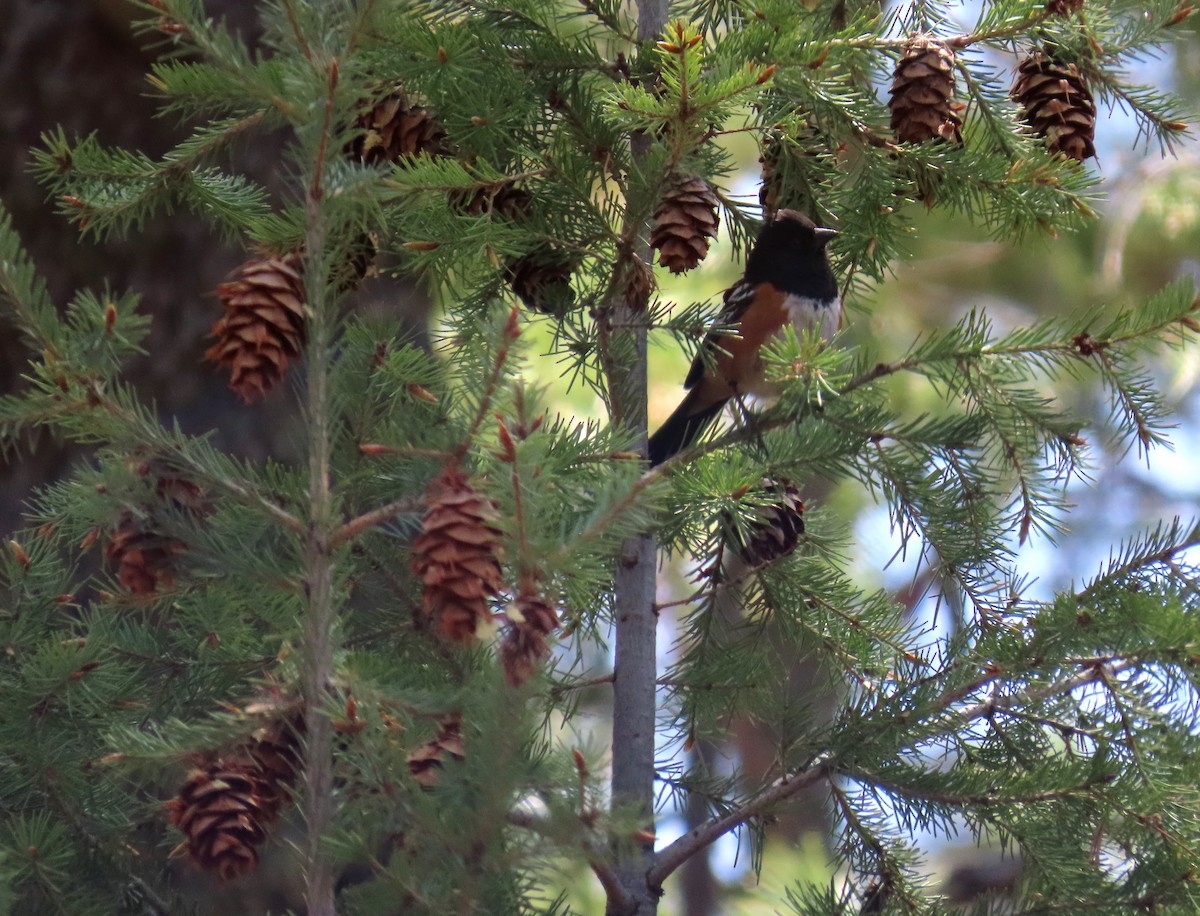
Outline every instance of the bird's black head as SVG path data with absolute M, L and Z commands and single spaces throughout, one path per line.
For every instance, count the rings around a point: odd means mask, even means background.
M 826 250 L 827 242 L 837 234 L 835 230 L 819 227 L 808 217 L 796 211 L 784 209 L 779 211 L 774 220 L 764 226 L 747 261 L 746 279 L 751 282 L 769 282 L 786 292 L 823 300 L 831 299 L 837 295 L 837 288 Z

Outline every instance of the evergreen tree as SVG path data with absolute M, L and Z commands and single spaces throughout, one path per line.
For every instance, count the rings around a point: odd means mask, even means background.
M 0 298 L 31 352 L 24 390 L 0 400 L 0 426 L 11 455 L 39 428 L 93 448 L 92 459 L 30 498 L 27 524 L 2 551 L 0 618 L 0 897 L 12 913 L 190 913 L 215 891 L 250 880 L 271 847 L 291 844 L 308 914 L 568 912 L 561 869 L 586 862 L 615 914 L 648 914 L 678 868 L 732 830 L 756 845 L 768 820 L 808 787 L 824 787 L 836 827 L 834 880 L 795 886 L 784 904 L 799 914 L 944 912 L 920 836 L 961 827 L 1021 862 L 1019 881 L 975 912 L 1196 912 L 1200 836 L 1194 684 L 1197 526 L 1173 520 L 1113 549 L 1109 562 L 1051 600 L 1034 600 L 1014 554 L 1017 543 L 1051 537 L 1067 515 L 1063 483 L 1086 473 L 1086 442 L 1052 397 L 1054 379 L 1092 374 L 1112 396 L 1112 435 L 1140 453 L 1162 445 L 1170 416 L 1142 357 L 1200 331 L 1191 285 L 1175 284 L 1134 309 L 999 331 L 978 311 L 887 359 L 869 338 L 781 340 L 766 356 L 783 395 L 655 468 L 645 467 L 647 331 L 660 331 L 694 351 L 717 306 L 658 298 L 649 261 L 683 272 L 702 260 L 717 226 L 744 251 L 763 214 L 727 193 L 735 162 L 720 138 L 748 133 L 764 158 L 762 211 L 791 206 L 840 231 L 831 249 L 848 295 L 877 281 L 905 247 L 919 203 L 969 215 L 1003 239 L 1069 229 L 1091 218 L 1096 102 L 1125 105 L 1165 148 L 1187 129 L 1171 98 L 1130 84 L 1124 68 L 1168 41 L 1192 11 L 1175 3 L 989 2 L 965 32 L 939 3 L 882 10 L 876 2 L 559 3 L 546 0 L 278 0 L 259 4 L 266 36 L 255 51 L 193 0 L 149 0 L 146 33 L 161 53 L 148 78 L 166 113 L 192 124 L 192 135 L 161 159 L 54 132 L 34 154 L 37 174 L 84 239 L 138 232 L 150 215 L 186 207 L 247 247 L 247 261 L 219 287 L 210 358 L 245 400 L 298 397 L 306 464 L 240 463 L 145 402 L 120 376 L 147 333 L 133 293 L 85 290 L 57 309 L 5 218 L 0 219 Z M 896 532 L 961 616 L 948 638 L 921 631 L 888 593 L 865 593 L 849 579 L 846 520 L 801 498 L 816 481 L 856 480 L 888 505 Z M 421 278 L 445 306 L 429 352 L 354 306 L 358 280 L 378 256 L 388 270 Z M 773 778 L 763 785 L 682 765 L 677 748 L 721 740 L 733 716 L 762 721 L 779 741 Z M 666 672 L 655 670 L 658 551 L 695 558 L 699 572 Z M 567 374 L 602 397 L 609 421 L 589 424 L 552 411 L 536 378 L 538 323 Z M 781 656 L 811 652 L 841 697 L 832 719 L 817 717 L 773 675 Z M 277 143 L 288 192 L 278 199 L 236 171 L 238 142 Z M 665 794 L 708 808 L 695 829 L 655 849 L 654 804 Z M 612 682 L 612 736 L 578 740 L 581 691 Z M 611 630 L 615 664 L 599 679 L 582 669 Z M 901 385 L 921 385 L 939 409 L 912 412 Z

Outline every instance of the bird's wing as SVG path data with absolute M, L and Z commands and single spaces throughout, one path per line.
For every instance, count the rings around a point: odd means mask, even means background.
M 736 327 L 754 299 L 756 286 L 742 278 L 724 293 L 722 313 L 715 324 L 724 330 L 709 332 L 697 353 L 684 383 L 685 389 L 692 389 L 704 376 L 706 367 L 712 362 L 721 346 L 720 339 L 736 335 Z

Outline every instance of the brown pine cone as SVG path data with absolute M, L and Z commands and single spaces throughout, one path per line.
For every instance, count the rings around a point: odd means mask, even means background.
M 626 265 L 621 287 L 625 303 L 630 308 L 636 311 L 643 311 L 649 303 L 650 297 L 656 286 L 652 266 L 634 256 Z
M 924 33 L 916 33 L 907 40 L 895 69 L 890 94 L 891 126 L 899 142 L 919 143 L 937 138 L 962 144 L 961 121 L 954 112 L 955 55 L 946 43 Z
M 764 512 L 762 519 L 747 533 L 744 543 L 737 545 L 738 552 L 745 562 L 753 566 L 760 566 L 772 562 L 791 553 L 795 548 L 804 529 L 803 517 L 805 506 L 798 489 L 789 482 L 764 479 L 762 489 L 775 503 Z
M 288 791 L 302 765 L 303 714 L 296 707 L 275 697 L 248 706 L 276 716 L 254 732 L 249 741 L 190 773 L 178 795 L 166 804 L 171 822 L 185 835 L 182 847 L 203 870 L 216 872 L 224 880 L 231 880 L 252 871 L 259 863 L 258 847 L 267 839 L 268 830 L 289 798 Z
M 1047 0 L 1046 9 L 1050 15 L 1056 15 L 1062 17 L 1067 17 L 1082 12 L 1084 4 L 1084 0 Z
M 358 116 L 355 125 L 363 130 L 349 145 L 349 154 L 367 164 L 395 162 L 403 157 L 424 152 L 435 155 L 443 153 L 444 133 L 429 110 L 423 106 L 411 104 L 403 90 L 398 87 Z
M 572 274 L 578 265 L 578 260 L 558 249 L 547 247 L 510 261 L 505 268 L 505 277 L 510 287 L 528 309 L 561 318 L 574 304 L 574 293 L 571 283 Z
M 265 840 L 267 827 L 276 815 L 278 807 L 274 798 L 264 797 L 257 768 L 252 765 L 217 765 L 191 773 L 177 797 L 167 803 L 171 821 L 185 836 L 184 846 L 191 857 L 202 869 L 216 872 L 224 880 L 231 880 L 253 871 L 259 860 L 257 848 Z
M 422 612 L 424 619 L 437 622 L 439 634 L 455 642 L 470 643 L 491 620 L 489 601 L 499 593 L 502 584 L 500 534 L 494 524 L 499 515 L 495 503 L 478 493 L 455 466 L 451 465 L 429 486 L 426 511 L 422 523 L 423 532 L 413 543 L 412 569 L 424 584 Z
M 508 681 L 514 686 L 519 686 L 527 681 L 533 674 L 539 661 L 549 654 L 550 648 L 545 639 L 558 628 L 559 621 L 555 609 L 543 596 L 532 590 L 522 590 L 507 612 L 508 625 L 500 647 L 500 657 Z
M 678 274 L 696 267 L 706 256 L 712 239 L 716 237 L 719 221 L 718 211 L 719 201 L 708 184 L 700 177 L 683 177 L 675 180 L 662 199 L 654 215 L 655 224 L 651 236 L 651 246 L 659 251 L 659 264 Z
M 448 202 L 452 210 L 463 215 L 479 216 L 494 213 L 513 221 L 527 216 L 532 212 L 533 199 L 528 191 L 510 184 L 504 184 L 498 187 L 451 191 L 448 195 Z
M 136 595 L 151 595 L 174 585 L 174 558 L 186 551 L 186 546 L 180 541 L 157 532 L 147 518 L 140 517 L 131 510 L 127 509 L 122 511 L 117 524 L 110 533 L 105 551 L 106 558 L 116 566 L 118 579 L 123 588 Z
M 461 730 L 461 717 L 456 713 L 441 718 L 439 731 L 435 737 L 408 756 L 407 761 L 410 771 L 416 780 L 423 788 L 432 789 L 440 779 L 440 771 L 447 760 L 464 760 L 465 752 Z
M 1096 115 L 1095 103 L 1085 80 L 1076 64 L 1059 61 L 1041 51 L 1035 51 L 1020 64 L 1012 94 L 1022 107 L 1024 119 L 1037 134 L 1044 137 L 1049 150 L 1079 161 L 1095 156 L 1094 138 Z
M 216 290 L 226 314 L 213 325 L 212 335 L 217 340 L 205 353 L 208 360 L 231 370 L 230 387 L 249 403 L 261 397 L 277 385 L 286 372 L 290 361 L 300 356 L 305 334 L 305 313 L 306 299 L 300 258 L 295 254 L 284 257 L 267 257 L 248 261 L 235 270 Z

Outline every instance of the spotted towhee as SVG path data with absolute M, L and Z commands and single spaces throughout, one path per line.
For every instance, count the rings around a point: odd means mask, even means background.
M 744 276 L 724 294 L 725 310 L 719 323 L 724 330 L 709 333 L 683 385 L 689 390 L 683 401 L 649 440 L 650 465 L 659 464 L 687 446 L 714 420 L 730 399 L 746 395 L 769 396 L 775 393 L 764 382 L 764 367 L 759 350 L 791 322 L 800 336 L 816 328 L 828 340 L 841 326 L 841 304 L 826 248 L 836 230 L 818 227 L 805 214 L 783 209 L 761 231 L 747 261 Z

